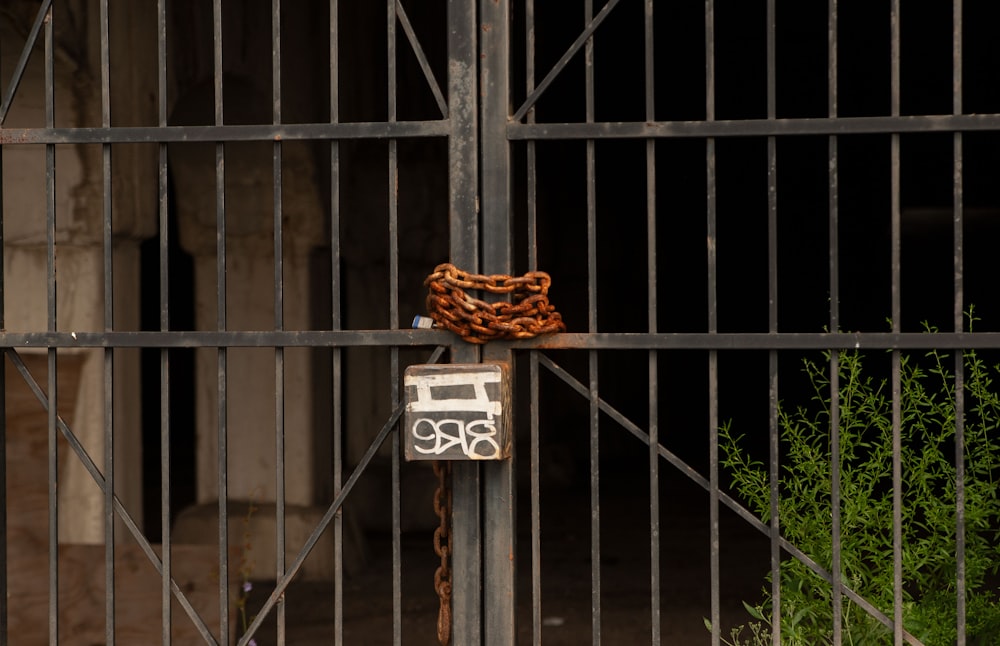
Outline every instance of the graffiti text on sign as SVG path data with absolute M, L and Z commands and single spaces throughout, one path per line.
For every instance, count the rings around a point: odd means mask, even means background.
M 497 427 L 489 419 L 475 420 L 468 423 L 459 419 L 447 419 L 435 420 L 427 418 L 420 418 L 415 421 L 411 431 L 414 438 L 420 442 L 428 442 L 432 444 L 426 447 L 419 444 L 414 444 L 414 450 L 427 455 L 441 455 L 454 446 L 459 446 L 465 455 L 474 459 L 497 459 L 500 455 L 500 448 L 495 439 Z M 482 431 L 472 430 L 477 427 L 483 427 Z M 453 428 L 452 433 L 448 432 L 449 427 Z
M 499 384 L 501 380 L 500 370 L 486 371 L 463 371 L 428 374 L 407 374 L 404 378 L 404 385 L 417 395 L 407 403 L 407 413 L 420 415 L 408 415 L 407 430 L 414 453 L 430 456 L 453 456 L 459 452 L 467 459 L 495 460 L 502 457 L 497 425 L 502 414 L 501 401 L 490 399 L 486 384 Z M 473 397 L 459 397 L 464 394 L 473 394 Z

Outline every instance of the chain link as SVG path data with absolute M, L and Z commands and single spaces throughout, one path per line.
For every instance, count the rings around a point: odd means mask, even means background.
M 450 263 L 438 265 L 424 281 L 429 290 L 427 301 L 428 313 L 438 327 L 450 330 L 468 342 L 479 344 L 495 339 L 520 339 L 531 338 L 541 334 L 565 331 L 565 323 L 549 302 L 548 295 L 551 279 L 546 272 L 530 272 L 520 277 L 472 274 L 459 269 Z M 471 296 L 464 290 L 476 290 L 493 294 L 510 294 L 511 302 L 504 301 L 492 303 Z
M 434 472 L 438 479 L 438 486 L 434 495 L 434 512 L 439 518 L 439 524 L 434 533 L 434 552 L 440 559 L 440 564 L 434 575 L 434 585 L 440 604 L 437 629 L 439 642 L 443 646 L 448 646 L 451 635 L 451 603 L 452 581 L 449 559 L 451 551 L 451 543 L 450 526 L 452 511 L 451 464 L 446 461 L 434 461 L 433 466 Z

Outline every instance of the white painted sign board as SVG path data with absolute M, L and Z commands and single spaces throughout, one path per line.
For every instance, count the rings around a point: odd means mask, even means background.
M 404 371 L 405 405 L 403 420 L 403 438 L 404 454 L 407 460 L 503 460 L 510 456 L 510 389 L 509 366 L 497 363 L 412 365 Z

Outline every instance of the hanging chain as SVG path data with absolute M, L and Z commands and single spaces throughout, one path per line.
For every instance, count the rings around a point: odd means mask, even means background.
M 442 646 L 448 646 L 451 635 L 451 605 L 452 579 L 449 561 L 451 550 L 451 541 L 450 526 L 452 511 L 451 463 L 446 461 L 434 461 L 433 466 L 434 472 L 438 479 L 438 486 L 434 495 L 434 512 L 439 518 L 439 525 L 434 534 L 434 550 L 441 560 L 434 576 L 434 586 L 439 598 L 440 605 L 437 628 L 439 641 Z
M 565 331 L 565 323 L 549 302 L 548 295 L 551 279 L 546 272 L 530 272 L 520 277 L 471 274 L 447 263 L 439 265 L 424 281 L 429 290 L 427 301 L 428 313 L 438 327 L 450 330 L 469 342 L 481 344 L 494 339 L 518 339 L 531 338 L 540 334 Z M 467 288 L 493 294 L 511 294 L 511 302 L 489 303 L 466 293 Z

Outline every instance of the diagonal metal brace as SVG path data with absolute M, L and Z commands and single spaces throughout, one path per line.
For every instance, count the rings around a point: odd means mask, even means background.
M 162 560 L 156 553 L 116 494 L 112 494 L 115 511 L 122 520 L 137 543 L 159 574 L 163 576 Z M 57 416 L 57 426 L 90 475 L 102 492 L 106 492 L 106 480 L 76 436 L 61 417 Z M 207 643 L 216 646 L 220 645 L 171 575 L 171 588 L 174 595 Z M 15 349 L 8 348 L 4 351 L 45 410 L 49 411 L 49 399 Z
M 753 527 L 769 538 L 773 538 L 770 526 L 760 521 L 756 516 L 728 494 L 719 491 L 719 500 Z M 828 583 L 833 584 L 832 574 L 810 557 L 783 537 L 775 537 L 782 548 L 801 562 Z M 711 488 L 709 481 L 674 453 L 659 444 L 658 449 L 659 454 L 682 473 L 707 491 Z M 589 399 L 589 388 L 581 383 L 567 371 L 540 352 L 538 362 L 582 396 Z M 598 403 L 601 410 L 642 442 L 649 446 L 649 435 L 607 402 L 599 398 Z M 845 584 L 841 583 L 841 588 L 845 596 L 862 608 L 872 617 L 890 629 L 893 628 L 893 621 L 866 599 Z M 902 638 L 912 646 L 923 646 L 922 642 L 904 629 Z

